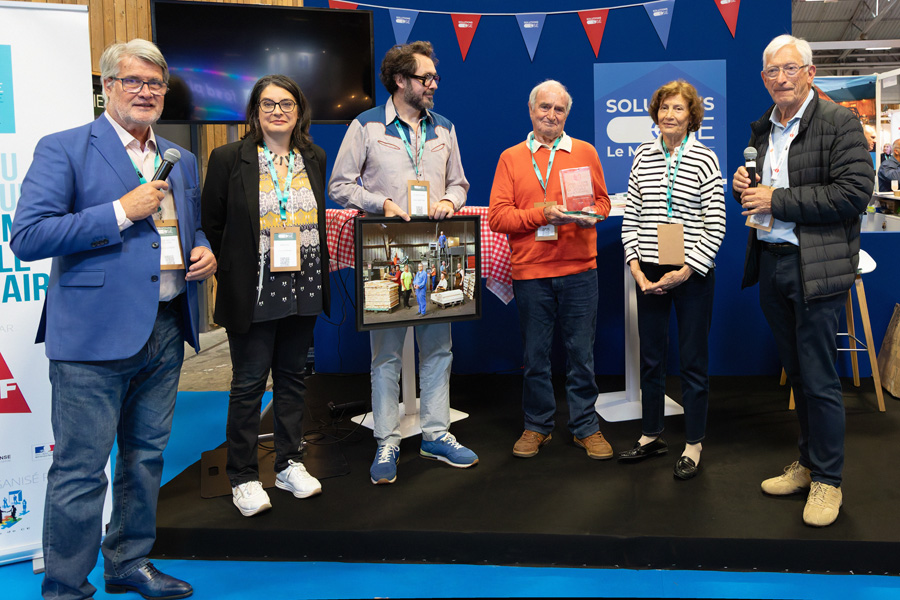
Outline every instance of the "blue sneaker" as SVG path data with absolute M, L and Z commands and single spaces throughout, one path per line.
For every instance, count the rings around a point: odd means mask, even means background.
M 383 484 L 389 484 L 395 482 L 397 477 L 397 465 L 399 450 L 398 446 L 390 444 L 386 444 L 378 447 L 377 453 L 370 469 L 370 475 L 372 483 L 376 485 Z
M 479 459 L 475 453 L 457 442 L 455 437 L 451 433 L 446 433 L 440 438 L 434 441 L 429 441 L 423 440 L 421 445 L 420 454 L 422 457 L 442 461 L 454 467 L 461 468 L 467 468 L 476 465 Z

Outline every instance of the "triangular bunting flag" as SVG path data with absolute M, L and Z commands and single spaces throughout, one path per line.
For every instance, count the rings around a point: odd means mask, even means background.
M 607 19 L 608 10 L 590 10 L 588 11 L 582 11 L 578 13 L 590 42 L 596 58 L 598 57 L 598 53 Z
M 336 9 L 342 9 L 355 10 L 359 4 L 344 1 L 340 0 L 329 0 L 329 8 Z
M 716 5 L 733 37 L 735 36 L 736 26 L 738 18 L 740 0 L 715 0 Z
M 660 1 L 643 4 L 653 24 L 665 49 L 668 38 L 675 0 L 660 0 Z
M 419 12 L 417 11 L 397 9 L 389 9 L 390 18 L 394 33 L 396 44 L 401 45 L 406 44 Z
M 460 48 L 463 60 L 465 61 L 469 48 L 473 39 L 481 17 L 481 15 L 473 14 L 451 14 L 456 35 Z
M 525 14 L 516 16 L 517 21 L 532 62 L 540 38 L 542 29 L 544 25 L 546 14 Z
M 0 355 L 0 413 L 32 413 L 25 400 L 2 355 Z

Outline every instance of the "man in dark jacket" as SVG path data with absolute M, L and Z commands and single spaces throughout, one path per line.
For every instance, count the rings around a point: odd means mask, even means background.
M 858 265 L 860 217 L 871 197 L 875 176 L 862 126 L 848 109 L 817 97 L 812 85 L 816 69 L 808 42 L 784 34 L 774 39 L 764 50 L 762 80 L 775 103 L 758 122 L 753 123 L 749 145 L 758 150 L 757 177 L 761 187 L 751 187 L 747 170 L 741 166 L 733 176 L 733 193 L 756 224 L 750 232 L 742 287 L 760 283 L 760 305 L 775 337 L 779 354 L 793 389 L 800 426 L 799 460 L 784 469 L 784 474 L 761 482 L 764 494 L 785 495 L 810 490 L 802 519 L 811 526 L 829 526 L 837 517 L 842 502 L 841 477 L 844 458 L 844 413 L 841 386 L 835 366 L 837 322 Z

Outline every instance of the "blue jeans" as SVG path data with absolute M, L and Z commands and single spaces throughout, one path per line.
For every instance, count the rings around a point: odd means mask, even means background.
M 836 486 L 841 486 L 844 455 L 845 416 L 841 385 L 835 365 L 837 354 L 836 335 L 841 311 L 846 301 L 846 294 L 842 293 L 826 298 L 804 301 L 800 254 L 778 256 L 762 250 L 760 260 L 760 305 L 774 336 L 782 363 L 793 390 L 800 429 L 799 444 L 800 464 L 810 469 L 813 480 Z
M 452 360 L 450 323 L 441 323 L 415 326 L 415 336 L 419 349 L 420 417 L 423 440 L 433 441 L 441 437 L 448 431 L 450 423 L 449 384 Z M 371 373 L 374 434 L 379 446 L 386 444 L 399 445 L 401 438 L 399 427 L 400 423 L 399 404 L 400 387 L 399 382 L 406 328 L 371 330 L 370 337 L 372 360 Z
M 566 276 L 525 280 L 513 280 L 515 297 L 518 305 L 520 325 L 524 348 L 523 408 L 525 415 L 525 429 L 548 434 L 554 429 L 556 405 L 551 379 L 550 353 L 553 340 L 554 324 L 558 321 L 567 352 L 567 369 L 566 394 L 569 411 L 569 430 L 578 438 L 587 437 L 599 431 L 599 419 L 594 408 L 598 394 L 594 371 L 594 348 L 598 299 L 598 279 L 596 269 Z
M 105 578 L 126 577 L 143 566 L 155 541 L 157 502 L 163 465 L 162 454 L 169 437 L 184 350 L 182 318 L 176 307 L 182 300 L 177 298 L 168 309 L 160 309 L 149 339 L 137 354 L 127 359 L 95 362 L 50 361 L 49 375 L 52 386 L 51 422 L 55 443 L 53 462 L 49 471 L 44 514 L 43 544 L 45 569 L 42 591 L 44 599 L 79 600 L 91 597 L 96 590 L 86 579 L 96 563 L 101 540 L 102 512 L 107 485 L 104 470 L 115 439 L 118 449 L 113 485 L 113 504 L 109 530 L 102 544 Z
M 671 312 L 674 304 L 679 340 L 680 374 L 685 422 L 686 442 L 692 444 L 704 441 L 706 429 L 709 391 L 708 364 L 709 360 L 708 341 L 711 324 L 715 281 L 715 269 L 710 269 L 705 276 L 694 273 L 685 282 L 662 295 L 646 295 L 637 290 L 638 325 L 640 344 L 641 397 L 642 407 L 642 434 L 652 437 L 660 435 L 664 429 L 665 393 L 669 339 L 668 335 Z M 650 281 L 657 282 L 667 272 L 679 268 L 641 262 L 640 267 Z

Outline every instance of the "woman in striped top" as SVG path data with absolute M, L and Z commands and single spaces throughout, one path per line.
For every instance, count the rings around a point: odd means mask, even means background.
M 637 300 L 640 347 L 642 406 L 642 436 L 632 449 L 619 454 L 619 461 L 628 462 L 666 453 L 669 448 L 661 436 L 664 428 L 664 408 L 669 321 L 673 303 L 678 326 L 682 398 L 685 416 L 686 447 L 675 466 L 674 475 L 680 479 L 690 479 L 698 473 L 706 423 L 709 390 L 708 377 L 708 339 L 712 313 L 714 286 L 714 259 L 724 236 L 726 222 L 722 178 L 716 155 L 689 134 L 700 129 L 704 112 L 702 100 L 692 85 L 681 80 L 668 83 L 655 91 L 648 111 L 661 132 L 659 138 L 638 146 L 630 176 L 622 233 L 625 256 L 639 292 Z

